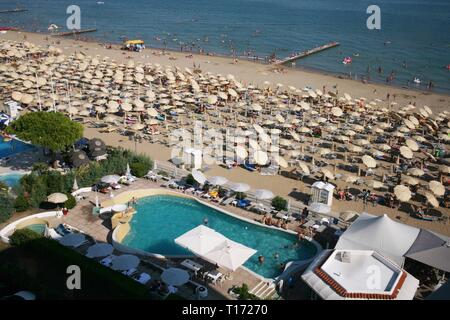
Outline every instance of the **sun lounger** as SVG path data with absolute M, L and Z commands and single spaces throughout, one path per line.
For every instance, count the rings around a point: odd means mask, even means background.
M 139 271 L 135 268 L 131 268 L 133 269 L 126 270 L 121 273 L 125 275 L 127 276 L 131 276 L 130 277 L 137 273 Z
M 140 274 L 139 275 L 134 277 L 134 279 L 142 284 L 146 284 L 147 282 L 151 280 L 151 276 L 148 274 L 144 272 Z
M 55 229 L 51 228 L 49 228 L 47 232 L 47 236 L 51 238 L 52 239 L 57 240 L 63 237 L 63 236 L 55 231 Z
M 232 203 L 234 200 L 235 202 L 235 198 L 233 197 L 229 197 L 227 198 L 220 203 L 223 205 L 228 205 Z
M 72 232 L 66 228 L 63 224 L 60 224 L 54 229 L 59 235 L 64 236 Z
M 105 266 L 110 267 L 112 264 L 113 259 L 117 256 L 114 255 L 110 255 L 107 257 L 103 258 L 100 262 L 101 264 Z

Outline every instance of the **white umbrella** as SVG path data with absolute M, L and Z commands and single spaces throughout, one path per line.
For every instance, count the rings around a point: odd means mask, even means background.
M 139 265 L 140 261 L 140 260 L 137 256 L 128 254 L 124 254 L 113 259 L 111 268 L 114 270 L 127 270 L 135 268 Z
M 164 270 L 162 274 L 161 273 L 161 278 L 163 282 L 169 285 L 175 286 L 179 286 L 183 285 L 188 282 L 190 277 L 188 272 L 185 270 L 178 268 L 170 268 L 165 270 Z
M 90 258 L 103 257 L 110 255 L 113 251 L 114 249 L 112 245 L 108 243 L 96 243 L 88 248 L 86 256 Z
M 410 200 L 412 196 L 411 192 L 409 188 L 403 185 L 397 185 L 394 189 L 394 193 L 399 200 L 403 202 L 406 202 Z
M 101 178 L 101 182 L 111 184 L 116 184 L 120 180 L 120 176 L 116 175 L 108 175 Z
M 228 182 L 228 179 L 224 177 L 220 176 L 212 176 L 214 177 L 209 177 L 207 180 L 210 184 L 214 185 L 218 185 L 219 186 L 223 185 Z
M 245 192 L 249 190 L 250 190 L 250 186 L 246 184 L 242 183 L 234 183 L 230 184 L 230 189 L 236 192 Z
M 272 199 L 274 196 L 273 192 L 269 190 L 265 189 L 257 189 L 256 191 L 255 189 L 254 195 L 256 199 L 261 200 Z
M 436 195 L 439 196 L 443 196 L 445 193 L 445 188 L 443 184 L 438 181 L 430 181 L 429 183 L 429 187 L 432 192 Z
M 85 240 L 85 236 L 83 234 L 79 233 L 70 233 L 59 239 L 60 244 L 65 245 L 63 246 L 77 247 L 81 245 Z
M 244 263 L 253 255 L 258 251 L 228 239 L 226 241 L 214 249 L 202 256 L 205 259 L 220 266 L 230 270 L 234 271 L 238 268 Z
M 175 243 L 188 250 L 198 255 L 204 254 L 208 252 L 227 239 L 221 234 L 212 229 L 207 227 L 203 225 L 199 225 L 199 226 L 183 234 L 175 239 Z
M 196 181 L 201 184 L 204 184 L 207 180 L 203 173 L 199 171 L 194 169 L 191 173 L 193 177 L 195 180 Z
M 62 193 L 53 193 L 47 197 L 47 200 L 48 202 L 57 204 L 66 202 L 68 199 L 67 195 L 66 195 Z

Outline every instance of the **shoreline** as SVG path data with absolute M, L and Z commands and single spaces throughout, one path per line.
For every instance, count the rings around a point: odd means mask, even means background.
M 24 31 L 20 30 L 7 32 L 27 35 L 32 35 L 40 37 L 41 41 L 47 37 L 54 43 L 58 41 L 62 43 L 67 42 L 83 43 L 89 45 L 93 45 L 108 51 L 118 51 L 125 55 L 153 55 L 154 51 L 158 51 L 164 56 L 176 56 L 177 60 L 182 59 L 196 59 L 206 60 L 204 59 L 217 60 L 239 67 L 243 64 L 247 64 L 252 65 L 256 68 L 265 68 L 268 73 L 284 75 L 293 73 L 293 75 L 318 77 L 322 78 L 329 83 L 334 83 L 326 90 L 331 90 L 334 85 L 339 86 L 339 82 L 348 82 L 350 88 L 353 88 L 352 83 L 359 86 L 364 86 L 375 94 L 379 94 L 378 89 L 381 89 L 384 94 L 376 97 L 377 99 L 384 100 L 389 92 L 391 96 L 398 95 L 403 95 L 403 99 L 412 101 L 419 96 L 436 96 L 443 102 L 447 101 L 447 108 L 450 104 L 450 92 L 440 91 L 429 91 L 418 88 L 408 87 L 393 84 L 389 85 L 383 82 L 371 81 L 364 82 L 350 78 L 342 73 L 336 73 L 316 68 L 303 66 L 299 67 L 294 67 L 283 65 L 276 65 L 250 59 L 239 59 L 238 63 L 234 64 L 232 55 L 218 54 L 215 53 L 212 55 L 195 52 L 186 52 L 168 48 L 148 47 L 140 52 L 125 51 L 121 49 L 121 44 L 117 42 L 102 41 L 102 40 L 89 37 L 84 38 L 77 35 L 64 37 L 60 36 L 56 36 L 49 33 Z M 313 86 L 311 87 L 322 90 L 322 86 Z M 17 37 L 9 40 L 20 41 L 21 39 Z M 105 47 L 106 44 L 111 44 L 111 50 Z M 175 65 L 174 60 L 169 63 Z M 187 58 L 190 54 L 193 58 Z M 285 82 L 284 85 L 291 85 Z M 429 105 L 432 109 L 434 105 Z M 0 39 L 3 37 L 0 33 Z M 44 43 L 38 43 L 40 46 Z M 368 94 L 366 98 L 370 99 Z M 276 83 L 271 83 L 272 86 Z

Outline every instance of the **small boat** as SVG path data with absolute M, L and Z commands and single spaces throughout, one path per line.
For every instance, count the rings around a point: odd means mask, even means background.
M 18 29 L 19 28 L 13 27 L 0 27 L 0 31 L 17 31 Z
M 421 83 L 421 80 L 419 78 L 415 77 L 413 81 L 414 83 L 419 84 Z
M 351 64 L 352 62 L 352 58 L 350 57 L 345 57 L 342 63 L 348 65 L 346 64 Z
M 446 67 L 447 70 L 450 70 L 450 65 L 449 63 Z

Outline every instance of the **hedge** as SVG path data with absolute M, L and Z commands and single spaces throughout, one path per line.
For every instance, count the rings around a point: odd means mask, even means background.
M 36 239 L 34 235 L 26 241 L 24 241 L 15 249 L 22 250 L 26 259 L 34 259 L 35 261 L 31 274 L 25 270 L 21 270 L 19 266 L 9 266 L 5 269 L 0 256 L 0 279 L 4 278 L 4 273 L 13 275 L 20 271 L 20 279 L 28 278 L 29 282 L 26 288 L 34 292 L 42 299 L 62 299 L 66 298 L 83 299 L 90 299 L 94 298 L 103 299 L 148 299 L 150 295 L 148 288 L 136 281 L 118 272 L 104 266 L 96 261 L 92 260 L 69 248 L 63 246 L 53 240 L 41 237 Z M 69 290 L 66 286 L 66 282 L 68 275 L 66 271 L 69 265 L 75 265 L 80 267 L 81 273 L 81 290 Z M 13 278 L 9 281 L 15 281 Z
M 10 237 L 10 244 L 14 246 L 18 246 L 23 245 L 29 241 L 30 241 L 44 237 L 32 230 L 25 228 L 22 229 L 19 229 L 14 232 Z

